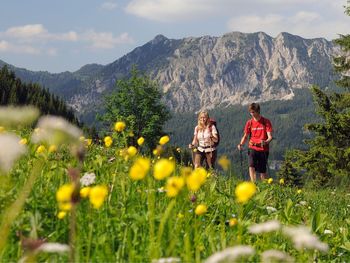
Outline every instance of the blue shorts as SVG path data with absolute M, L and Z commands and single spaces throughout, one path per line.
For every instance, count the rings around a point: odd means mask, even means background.
M 254 167 L 256 172 L 261 173 L 266 173 L 267 164 L 269 152 L 263 151 L 258 151 L 251 149 L 249 149 L 248 153 L 249 159 L 248 157 L 249 163 L 249 167 Z

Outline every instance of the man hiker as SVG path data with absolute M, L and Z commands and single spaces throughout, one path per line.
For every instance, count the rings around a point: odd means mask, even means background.
M 267 178 L 267 172 L 266 174 L 268 156 L 269 154 L 269 142 L 273 139 L 272 134 L 272 125 L 270 121 L 266 118 L 260 115 L 260 105 L 256 103 L 249 104 L 248 110 L 252 118 L 246 122 L 244 129 L 244 134 L 240 142 L 237 147 L 241 151 L 243 148 L 243 146 L 249 136 L 248 148 L 249 147 L 248 153 L 249 163 L 249 173 L 251 181 L 256 182 L 256 172 L 260 173 L 260 177 L 262 180 Z

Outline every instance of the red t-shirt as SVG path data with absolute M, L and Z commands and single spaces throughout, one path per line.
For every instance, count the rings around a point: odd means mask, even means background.
M 250 135 L 250 139 L 248 143 L 249 147 L 250 148 L 257 151 L 269 151 L 269 145 L 267 144 L 262 147 L 260 146 L 262 140 L 267 140 L 267 132 L 272 132 L 272 126 L 271 121 L 261 116 L 261 117 L 258 122 L 253 118 L 247 121 L 247 122 L 244 129 L 244 133 Z M 254 144 L 259 144 L 257 145 Z

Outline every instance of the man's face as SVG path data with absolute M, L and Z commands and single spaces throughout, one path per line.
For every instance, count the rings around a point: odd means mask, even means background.
M 249 112 L 251 116 L 255 118 L 258 117 L 259 117 L 260 114 L 257 112 L 253 110 L 250 110 Z

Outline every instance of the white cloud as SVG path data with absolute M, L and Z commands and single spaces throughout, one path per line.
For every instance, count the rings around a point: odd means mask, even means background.
M 5 35 L 15 38 L 31 38 L 45 35 L 47 34 L 47 30 L 40 24 L 28 24 L 30 25 L 26 25 L 17 27 L 12 27 L 8 29 L 5 31 Z
M 238 16 L 230 19 L 227 24 L 228 30 L 233 31 L 247 32 L 248 33 L 262 31 L 274 36 L 278 35 L 281 32 L 287 32 L 307 38 L 321 37 L 325 37 L 330 40 L 337 37 L 335 30 L 340 30 L 337 32 L 348 32 L 348 22 L 344 19 L 340 18 L 329 21 L 323 18 L 321 14 L 314 12 L 300 11 L 290 16 L 284 16 L 276 14 L 270 14 L 258 16 Z
M 215 1 L 205 0 L 150 0 L 132 0 L 127 6 L 125 10 L 129 13 L 138 16 L 148 19 L 152 20 L 165 22 L 170 21 L 176 21 L 180 19 L 194 19 L 195 17 L 207 15 L 211 14 L 215 10 L 220 6 L 216 2 L 222 2 L 222 0 Z
M 113 2 L 104 2 L 101 6 L 102 9 L 107 10 L 113 10 L 117 8 L 118 7 L 117 3 Z
M 22 45 L 14 44 L 4 40 L 3 40 L 1 41 L 0 42 L 0 52 L 12 53 L 19 54 L 27 54 L 36 55 L 41 53 L 40 49 L 27 45 Z
M 90 43 L 90 47 L 94 49 L 111 49 L 120 44 L 127 44 L 134 43 L 134 40 L 130 37 L 128 33 L 123 33 L 118 36 L 114 36 L 113 33 L 109 32 L 96 32 L 93 30 L 86 32 L 82 37 L 84 40 Z

